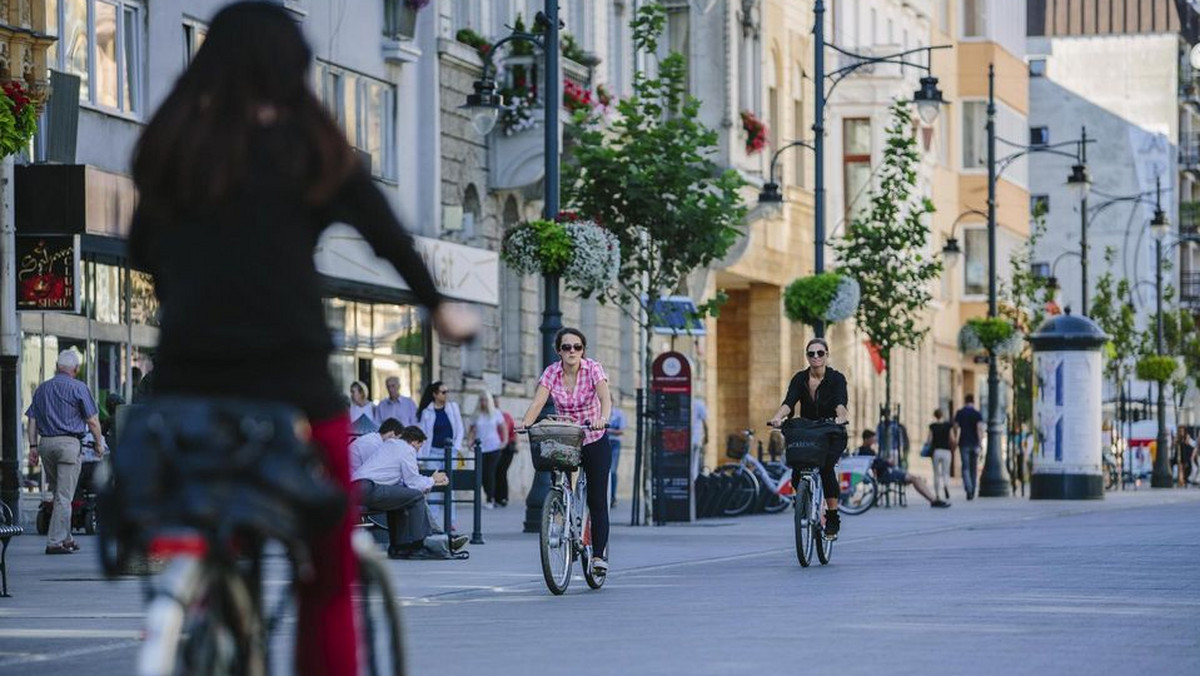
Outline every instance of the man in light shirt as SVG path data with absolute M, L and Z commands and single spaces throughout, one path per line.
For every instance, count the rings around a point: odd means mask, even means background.
M 416 453 L 426 437 L 419 428 L 402 426 L 396 419 L 386 419 L 378 432 L 362 435 L 350 445 L 351 477 L 360 497 L 360 503 L 368 509 L 387 512 L 390 542 L 388 558 L 407 558 L 422 548 L 425 538 L 436 533 L 428 508 L 425 495 L 434 487 L 444 485 L 449 481 L 444 473 L 436 472 L 431 476 L 423 476 L 417 467 Z M 470 538 L 456 535 L 449 540 L 451 552 L 461 549 Z
M 411 398 L 401 395 L 399 389 L 400 383 L 398 377 L 392 376 L 384 380 L 388 396 L 376 404 L 376 412 L 377 420 L 380 424 L 390 418 L 394 418 L 406 427 L 417 424 L 416 411 L 416 404 Z

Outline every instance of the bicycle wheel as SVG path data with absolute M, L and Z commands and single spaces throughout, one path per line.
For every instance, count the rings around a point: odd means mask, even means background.
M 757 501 L 759 493 L 759 484 L 757 478 L 751 473 L 738 466 L 732 475 L 734 482 L 734 487 L 722 512 L 724 516 L 738 516 L 748 513 Z
M 813 538 L 815 545 L 817 556 L 822 565 L 826 565 L 830 562 L 834 541 L 825 539 L 822 526 L 818 517 L 813 524 Z
M 768 491 L 762 506 L 762 512 L 769 514 L 775 514 L 783 511 L 792 504 L 793 496 L 780 495 L 779 493 Z M 768 474 L 778 485 L 782 485 L 782 479 L 786 472 L 786 467 L 779 463 L 768 463 L 764 466 Z
M 137 673 L 143 676 L 156 676 L 202 674 L 213 676 L 243 674 L 262 676 L 266 671 L 263 637 L 257 611 L 253 606 L 249 591 L 240 577 L 232 574 L 218 574 L 202 561 L 182 557 L 171 562 L 160 578 L 165 584 L 157 590 L 147 609 L 146 622 L 146 638 L 139 654 Z
M 849 515 L 857 515 L 867 512 L 875 503 L 878 496 L 878 486 L 873 478 L 869 474 L 865 474 L 857 481 L 852 478 L 849 490 L 840 492 L 838 508 L 839 512 Z
M 584 525 L 584 545 L 581 557 L 581 566 L 583 569 L 585 581 L 590 588 L 594 590 L 598 590 L 602 588 L 607 578 L 607 575 L 594 576 L 591 565 L 591 559 L 593 555 L 593 549 L 590 537 L 590 516 L 585 508 Z
M 812 561 L 813 547 L 813 530 L 810 525 L 811 517 L 810 512 L 812 503 L 807 482 L 802 481 L 799 486 L 796 498 L 796 508 L 794 512 L 794 532 L 796 553 L 801 567 L 808 567 Z
M 382 562 L 372 538 L 361 531 L 361 538 L 356 538 L 354 550 L 357 556 L 359 580 L 356 597 L 358 615 L 360 619 L 363 651 L 360 667 L 365 667 L 365 673 L 375 676 L 402 676 L 406 673 L 401 614 L 400 607 L 393 589 L 387 568 Z
M 573 559 L 569 520 L 563 495 L 558 489 L 551 489 L 547 494 L 543 505 L 540 535 L 540 549 L 543 574 L 548 589 L 555 595 L 560 595 L 565 592 L 570 582 Z

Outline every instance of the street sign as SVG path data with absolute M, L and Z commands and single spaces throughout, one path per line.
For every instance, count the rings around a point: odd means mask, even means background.
M 652 364 L 651 390 L 655 420 L 651 443 L 653 463 L 654 511 L 656 522 L 692 521 L 694 517 L 691 475 L 691 403 L 692 383 L 689 360 L 686 356 L 677 352 L 667 352 L 658 356 Z
M 75 235 L 60 235 L 16 234 L 15 260 L 17 272 L 16 295 L 16 310 L 22 311 L 79 313 L 79 269 L 80 255 L 79 238 Z

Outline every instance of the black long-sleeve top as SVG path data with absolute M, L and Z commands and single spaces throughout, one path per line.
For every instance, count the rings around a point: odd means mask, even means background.
M 343 408 L 327 366 L 333 343 L 324 317 L 320 278 L 314 262 L 314 250 L 321 232 L 334 222 L 344 222 L 356 228 L 380 257 L 401 272 L 420 304 L 435 309 L 441 300 L 430 274 L 406 232 L 365 170 L 355 170 L 325 207 L 307 205 L 296 186 L 259 162 L 250 179 L 226 200 L 203 211 L 158 221 L 140 209 L 134 216 L 129 241 L 133 265 L 152 273 L 161 309 L 161 335 L 155 358 L 156 392 L 228 396 L 285 401 L 300 407 L 315 421 L 334 416 Z
M 805 369 L 795 374 L 791 380 L 782 405 L 794 410 L 799 402 L 799 410 L 794 412 L 798 417 L 811 420 L 819 420 L 836 417 L 838 405 L 846 406 L 848 402 L 847 385 L 844 375 L 834 369 L 827 367 L 823 379 L 817 388 L 815 401 L 810 395 L 808 386 L 809 370 Z

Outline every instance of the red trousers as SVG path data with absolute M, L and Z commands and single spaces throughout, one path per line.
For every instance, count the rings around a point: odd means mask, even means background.
M 357 576 L 356 561 L 350 543 L 356 511 L 350 485 L 349 450 L 350 423 L 347 415 L 312 423 L 313 437 L 324 452 L 330 477 L 347 491 L 348 501 L 346 515 L 342 522 L 313 542 L 315 577 L 298 585 L 298 624 L 296 658 L 296 672 L 305 676 L 357 676 L 357 635 L 351 592 Z

